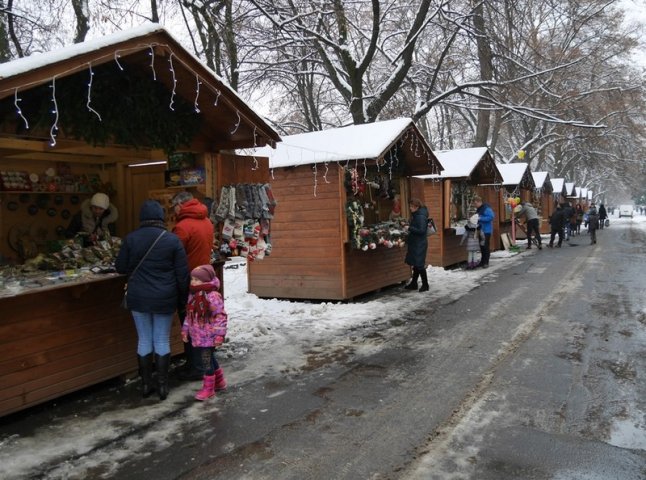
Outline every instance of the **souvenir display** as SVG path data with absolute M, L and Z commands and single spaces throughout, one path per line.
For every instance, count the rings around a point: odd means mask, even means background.
M 349 198 L 346 204 L 346 216 L 349 228 L 351 247 L 364 251 L 376 249 L 379 245 L 388 248 L 405 246 L 406 242 L 408 221 L 402 217 L 401 196 L 395 192 L 395 182 L 386 174 L 379 173 L 369 177 L 362 175 L 356 168 L 346 169 L 345 182 L 346 192 Z M 378 211 L 388 212 L 387 219 L 380 219 Z
M 8 191 L 31 191 L 32 188 L 28 172 L 18 171 L 0 171 L 0 189 Z

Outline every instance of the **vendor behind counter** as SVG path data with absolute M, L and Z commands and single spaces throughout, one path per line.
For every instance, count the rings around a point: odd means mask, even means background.
M 80 209 L 72 218 L 66 230 L 65 234 L 66 238 L 72 238 L 82 235 L 84 246 L 89 246 L 115 235 L 115 223 L 118 218 L 118 210 L 110 201 L 109 197 L 104 193 L 95 193 L 91 198 L 82 202 Z

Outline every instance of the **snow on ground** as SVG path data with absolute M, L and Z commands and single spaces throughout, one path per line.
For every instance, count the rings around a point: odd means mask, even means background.
M 284 371 L 301 368 L 305 359 L 304 351 L 325 343 L 326 338 L 334 338 L 337 343 L 352 335 L 351 331 L 399 318 L 399 312 L 417 309 L 431 300 L 445 304 L 463 296 L 483 282 L 494 281 L 497 276 L 520 258 L 517 254 L 499 251 L 492 253 L 490 269 L 469 271 L 428 266 L 428 275 L 431 288 L 430 292 L 405 291 L 400 287 L 370 296 L 356 302 L 306 302 L 259 298 L 247 292 L 246 260 L 242 258 L 234 258 L 224 266 L 225 306 L 229 315 L 228 341 L 218 354 L 222 367 L 227 371 L 227 361 L 243 365 L 239 370 L 227 374 L 230 384 L 242 385 L 266 374 L 268 370 Z M 82 479 L 91 470 L 95 478 L 110 478 L 123 459 L 149 455 L 150 451 L 163 449 L 182 438 L 182 432 L 188 425 L 202 422 L 206 411 L 218 411 L 218 401 L 190 403 L 195 390 L 196 382 L 172 389 L 167 400 L 160 403 L 147 401 L 110 410 L 62 417 L 25 435 L 0 433 L 0 478 L 20 479 L 42 474 L 42 465 L 59 462 L 57 467 L 49 470 L 43 478 Z M 642 222 L 646 227 L 646 216 L 636 216 L 633 220 L 612 218 L 613 222 Z M 627 427 L 615 433 L 625 440 L 633 434 Z M 364 351 L 356 350 L 355 354 L 362 355 L 379 346 L 367 345 Z

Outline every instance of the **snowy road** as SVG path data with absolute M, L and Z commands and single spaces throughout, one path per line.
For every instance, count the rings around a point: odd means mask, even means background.
M 561 249 L 526 252 L 512 258 L 494 257 L 490 270 L 471 272 L 430 270 L 432 289 L 428 296 L 395 288 L 352 304 L 316 304 L 264 301 L 233 293 L 226 299 L 232 321 L 231 342 L 221 361 L 233 387 L 211 403 L 197 404 L 190 397 L 197 384 L 175 384 L 168 401 L 139 400 L 136 381 L 124 387 L 107 385 L 3 421 L 0 436 L 0 478 L 313 479 L 630 479 L 646 478 L 646 300 L 643 287 L 646 276 L 646 220 L 617 220 L 599 235 L 599 244 L 590 247 L 587 236 L 576 237 Z M 229 293 L 242 278 L 230 270 L 227 282 Z

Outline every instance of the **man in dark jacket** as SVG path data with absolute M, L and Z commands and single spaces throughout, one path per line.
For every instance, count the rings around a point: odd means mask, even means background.
M 173 233 L 177 235 L 184 246 L 188 259 L 189 272 L 201 265 L 211 264 L 211 255 L 213 247 L 214 227 L 208 215 L 208 208 L 198 200 L 189 192 L 184 191 L 179 193 L 173 198 L 172 203 L 177 223 L 173 229 Z M 184 369 L 180 370 L 179 377 L 186 380 L 201 380 L 205 374 L 201 370 L 202 360 L 195 357 L 190 339 L 184 343 L 186 362 Z M 184 306 L 186 299 L 178 305 L 178 313 L 180 320 L 183 324 L 185 314 Z
M 563 232 L 566 222 L 566 217 L 565 212 L 561 206 L 562 205 L 558 205 L 555 211 L 550 218 L 550 228 L 551 226 L 550 241 L 548 247 L 552 248 L 554 245 L 554 240 L 556 235 L 558 234 L 558 239 L 557 248 L 561 247 L 563 239 Z

